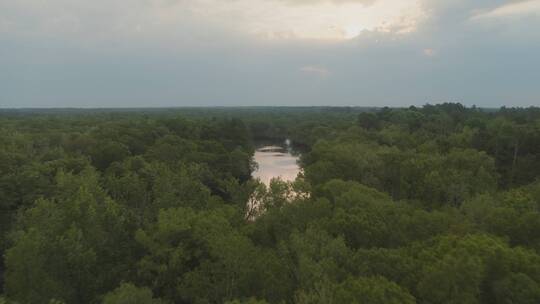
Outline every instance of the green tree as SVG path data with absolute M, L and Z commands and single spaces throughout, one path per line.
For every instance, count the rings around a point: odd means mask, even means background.
M 156 225 L 147 230 L 138 232 L 136 237 L 147 252 L 139 264 L 142 277 L 158 295 L 168 300 L 178 302 L 209 301 L 213 303 L 238 297 L 244 295 L 243 291 L 249 290 L 250 277 L 253 273 L 252 265 L 256 252 L 250 241 L 232 228 L 228 221 L 229 214 L 235 214 L 225 210 L 214 210 L 197 212 L 189 208 L 161 209 Z
M 5 258 L 7 270 L 6 277 L 6 291 L 9 296 L 24 303 L 42 303 L 44 299 L 59 299 L 67 302 L 88 303 L 94 300 L 97 295 L 109 289 L 130 274 L 134 260 L 127 252 L 132 252 L 134 245 L 131 240 L 129 219 L 125 217 L 123 209 L 106 195 L 98 184 L 98 175 L 92 169 L 87 169 L 79 175 L 59 174 L 57 181 L 59 195 L 53 199 L 47 200 L 43 199 L 38 201 L 35 206 L 25 211 L 19 220 L 19 225 L 14 235 L 13 246 L 6 251 Z
M 102 303 L 105 304 L 158 304 L 162 303 L 162 301 L 153 297 L 152 291 L 148 288 L 144 287 L 140 288 L 130 283 L 122 283 L 119 287 L 105 295 Z
M 361 278 L 355 279 L 350 279 L 337 286 L 335 293 L 335 303 L 355 303 L 359 304 L 363 303 L 382 304 L 410 304 L 415 303 L 415 299 L 409 292 L 398 285 L 382 277 L 365 278 Z

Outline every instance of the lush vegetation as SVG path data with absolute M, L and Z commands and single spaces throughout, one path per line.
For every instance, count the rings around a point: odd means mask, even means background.
M 540 110 L 536 108 L 485 110 L 454 104 L 402 109 L 316 108 L 275 108 L 85 111 L 5 111 L 0 113 L 0 251 L 3 257 L 0 268 L 0 303 L 7 303 L 296 303 L 300 304 L 357 303 L 540 303 Z M 305 172 L 293 184 L 275 180 L 268 188 L 251 178 L 255 141 L 283 140 L 290 137 L 302 152 L 301 165 Z M 255 210 L 249 207 L 254 200 L 262 207 Z

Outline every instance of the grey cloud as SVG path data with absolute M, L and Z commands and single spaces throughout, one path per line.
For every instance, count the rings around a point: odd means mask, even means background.
M 332 44 L 309 41 L 260 41 L 197 19 L 187 10 L 172 24 L 154 23 L 149 12 L 154 6 L 189 7 L 188 2 L 114 0 L 109 11 L 94 4 L 75 1 L 66 8 L 62 8 L 68 1 L 49 1 L 46 7 L 37 6 L 27 10 L 34 1 L 23 0 L 0 3 L 0 107 L 37 106 L 169 106 L 192 105 L 380 105 L 400 106 L 430 102 L 455 101 L 484 106 L 517 105 L 540 105 L 540 91 L 536 82 L 540 77 L 540 33 L 531 29 L 540 28 L 539 18 L 523 18 L 511 21 L 470 22 L 475 12 L 492 10 L 510 2 L 495 0 L 425 0 L 423 4 L 430 16 L 414 33 L 399 35 L 393 33 L 367 32 L 354 40 Z M 132 30 L 139 23 L 144 26 L 140 31 Z M 132 10 L 124 11 L 130 1 Z
M 372 5 L 378 1 L 376 0 L 280 0 L 280 1 L 291 4 L 292 5 L 308 5 L 312 4 L 325 2 L 329 2 L 337 4 L 350 3 L 359 3 L 365 6 L 369 6 Z
M 453 23 L 465 21 L 475 14 L 492 10 L 505 5 L 513 3 L 520 3 L 529 1 L 531 0 L 477 0 L 473 1 L 467 0 L 422 0 L 422 5 L 429 14 L 431 19 L 441 23 Z
M 300 68 L 300 71 L 308 74 L 313 75 L 324 78 L 328 77 L 330 75 L 330 71 L 326 68 L 321 66 L 315 65 L 308 65 Z

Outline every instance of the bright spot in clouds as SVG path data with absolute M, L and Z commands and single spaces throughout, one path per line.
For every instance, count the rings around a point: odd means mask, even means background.
M 343 28 L 344 29 L 343 38 L 347 39 L 351 39 L 356 37 L 359 36 L 364 29 L 362 26 L 358 25 L 348 25 Z
M 0 1 L 0 30 L 21 30 L 26 32 L 31 26 L 35 32 L 74 32 L 78 35 L 85 33 L 93 33 L 98 36 L 114 33 L 124 37 L 149 33 L 172 34 L 177 31 L 193 32 L 198 28 L 201 32 L 218 31 L 267 39 L 347 40 L 357 37 L 364 31 L 407 33 L 415 30 L 425 15 L 421 0 L 253 0 L 137 0 L 94 0 L 90 2 L 79 0 L 53 0 L 45 2 L 36 0 L 17 0 L 12 3 Z
M 381 0 L 368 4 L 357 1 L 340 1 L 322 0 L 299 4 L 293 1 L 275 0 L 239 0 L 232 2 L 214 1 L 204 1 L 208 11 L 217 10 L 224 16 L 236 15 L 236 19 L 229 20 L 238 30 L 247 32 L 266 39 L 303 39 L 336 40 L 352 39 L 360 35 L 364 31 L 376 31 L 404 33 L 413 31 L 424 15 L 419 0 Z

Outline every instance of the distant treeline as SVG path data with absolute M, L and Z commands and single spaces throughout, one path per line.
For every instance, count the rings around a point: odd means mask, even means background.
M 0 255 L 0 303 L 287 303 L 310 304 L 345 303 L 540 303 L 540 108 L 508 108 L 494 109 L 467 108 L 458 103 L 404 108 L 263 107 L 148 109 L 34 109 L 0 110 Z M 302 147 L 301 165 L 304 171 L 293 184 L 274 179 L 269 188 L 251 178 L 255 142 L 287 139 Z

